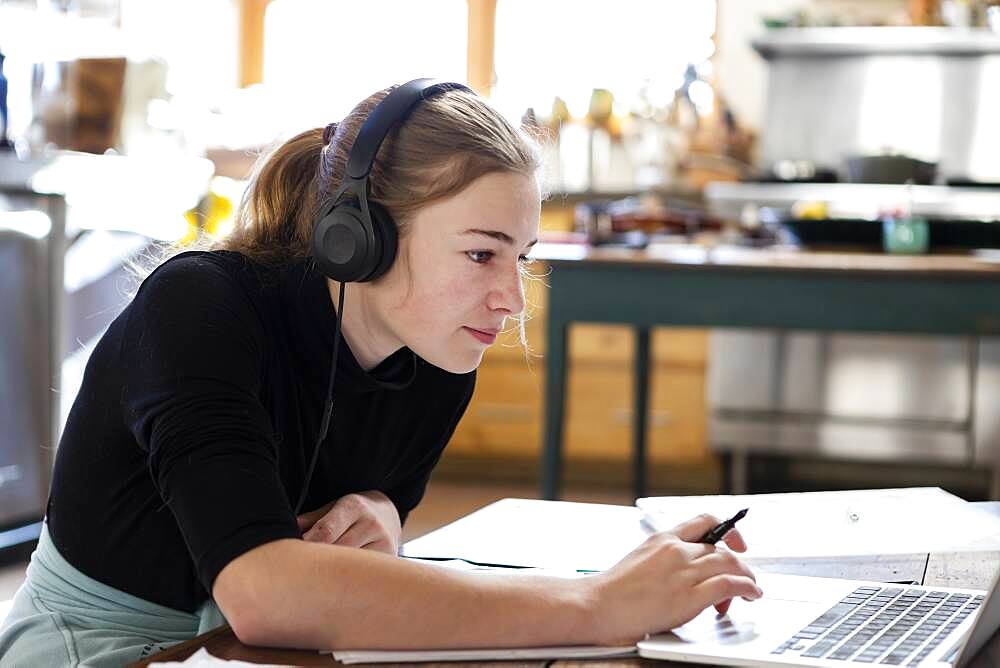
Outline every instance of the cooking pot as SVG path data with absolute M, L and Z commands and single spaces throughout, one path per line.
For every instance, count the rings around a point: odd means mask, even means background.
M 909 181 L 918 185 L 929 185 L 933 183 L 936 177 L 937 169 L 937 163 L 928 162 L 904 155 L 869 155 L 849 157 L 846 161 L 848 181 L 854 183 L 899 184 L 903 184 Z

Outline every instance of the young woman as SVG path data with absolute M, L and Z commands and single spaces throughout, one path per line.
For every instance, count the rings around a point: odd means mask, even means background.
M 0 636 L 1 665 L 122 665 L 227 621 L 245 643 L 305 648 L 419 648 L 619 643 L 682 624 L 711 604 L 723 611 L 732 597 L 759 598 L 752 572 L 728 551 L 694 542 L 718 520 L 705 515 L 653 537 L 609 571 L 581 580 L 466 574 L 397 558 L 402 523 L 421 498 L 432 469 L 471 398 L 477 365 L 498 331 L 524 310 L 521 266 L 537 235 L 540 204 L 538 151 L 534 143 L 475 94 L 452 86 L 427 91 L 375 147 L 366 190 L 372 213 L 398 233 L 374 280 L 339 283 L 318 269 L 340 250 L 312 242 L 356 157 L 351 152 L 363 124 L 390 92 L 382 91 L 361 102 L 341 123 L 299 134 L 276 150 L 258 168 L 232 234 L 210 250 L 177 254 L 151 273 L 96 347 L 62 437 L 42 537 Z M 332 421 L 325 425 L 332 357 L 336 360 Z M 746 548 L 737 530 L 725 540 L 737 552 Z

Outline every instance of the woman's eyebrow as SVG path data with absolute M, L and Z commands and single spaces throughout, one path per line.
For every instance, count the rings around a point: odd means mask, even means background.
M 507 244 L 514 246 L 514 239 L 509 235 L 501 231 L 477 229 L 468 229 L 460 234 L 466 235 L 471 234 L 486 236 Z M 533 246 L 537 243 L 537 238 L 526 244 L 526 248 L 529 248 Z

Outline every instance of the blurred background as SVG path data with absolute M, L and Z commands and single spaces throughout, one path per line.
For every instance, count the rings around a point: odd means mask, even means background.
M 21 557 L 37 533 L 58 436 L 93 344 L 128 301 L 132 266 L 162 244 L 188 244 L 200 234 L 225 235 L 257 155 L 303 129 L 327 125 L 377 89 L 424 75 L 469 83 L 516 123 L 528 124 L 544 142 L 547 198 L 541 215 L 545 242 L 591 246 L 739 248 L 829 254 L 946 254 L 1000 260 L 1000 0 L 302 0 L 5 0 L 0 3 L 0 366 L 0 547 Z M 1000 499 L 1000 343 L 996 338 L 661 328 L 653 333 L 649 435 L 649 492 L 673 494 L 939 485 L 970 500 Z M 542 277 L 529 283 L 528 352 L 510 335 L 486 354 L 472 403 L 431 483 L 426 502 L 410 517 L 409 538 L 499 497 L 536 496 L 543 423 L 546 285 Z M 566 498 L 630 504 L 633 336 L 626 326 L 580 325 L 572 327 L 564 477 Z M 20 562 L 0 575 L 0 602 L 24 574 Z M 734 479 L 734 452 L 744 468 Z

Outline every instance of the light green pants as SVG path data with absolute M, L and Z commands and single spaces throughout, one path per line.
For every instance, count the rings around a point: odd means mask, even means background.
M 10 612 L 0 627 L 0 668 L 30 668 L 63 666 L 118 667 L 142 659 L 225 623 L 225 619 L 210 599 L 197 613 L 183 612 L 146 601 L 101 583 L 81 573 L 61 556 L 48 535 L 47 524 L 43 524 L 38 544 L 28 567 L 26 580 L 16 594 Z

